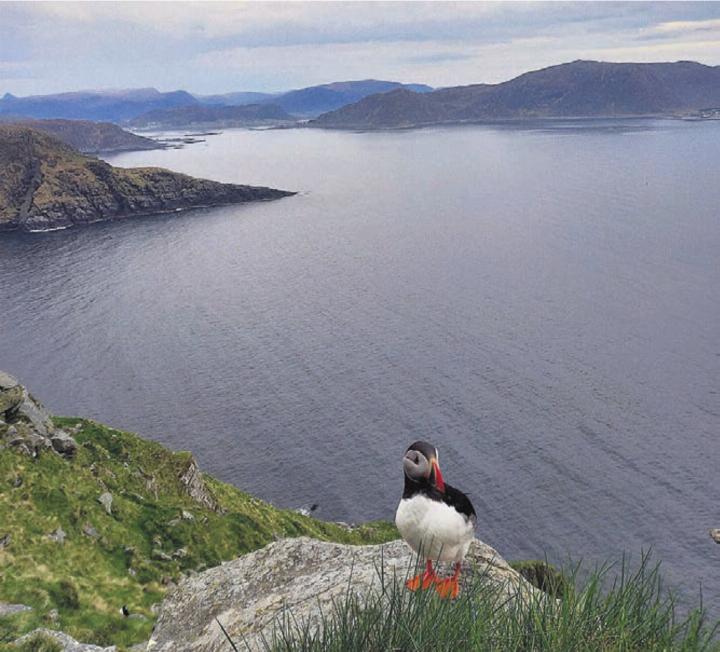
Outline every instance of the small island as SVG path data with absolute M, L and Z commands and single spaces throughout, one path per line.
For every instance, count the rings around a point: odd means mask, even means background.
M 279 199 L 296 193 L 271 188 L 223 183 L 192 177 L 160 168 L 116 168 L 103 161 L 82 154 L 57 138 L 27 126 L 5 125 L 0 128 L 0 231 L 21 231 L 32 232 L 57 230 L 109 220 L 130 218 L 154 214 L 179 212 L 187 209 L 225 205 L 254 201 Z

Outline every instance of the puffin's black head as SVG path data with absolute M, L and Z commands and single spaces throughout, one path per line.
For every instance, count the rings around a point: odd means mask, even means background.
M 407 448 L 403 460 L 403 467 L 406 478 L 416 483 L 423 485 L 428 485 L 435 488 L 440 492 L 444 492 L 445 488 L 445 484 L 439 467 L 438 454 L 437 450 L 432 444 L 422 441 L 416 441 Z

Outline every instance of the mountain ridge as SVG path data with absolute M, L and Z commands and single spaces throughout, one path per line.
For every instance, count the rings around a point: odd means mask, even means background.
M 615 63 L 581 60 L 571 62 L 524 73 L 510 80 L 496 84 L 476 84 L 441 89 L 421 95 L 395 90 L 385 94 L 368 96 L 358 102 L 321 115 L 308 124 L 313 127 L 357 129 L 396 128 L 484 121 L 553 118 L 639 116 L 670 116 L 699 110 L 706 107 L 720 105 L 720 67 L 685 61 L 669 63 Z

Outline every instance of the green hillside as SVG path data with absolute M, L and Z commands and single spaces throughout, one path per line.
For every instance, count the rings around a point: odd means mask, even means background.
M 87 420 L 54 418 L 55 424 L 72 433 L 79 447 L 71 460 L 47 450 L 35 458 L 0 445 L 0 602 L 27 604 L 34 610 L 0 619 L 0 646 L 41 625 L 64 631 L 78 639 L 99 644 L 130 645 L 148 639 L 154 618 L 152 607 L 183 573 L 209 567 L 265 545 L 277 537 L 307 535 L 321 539 L 351 543 L 381 542 L 397 537 L 396 529 L 387 523 L 371 523 L 352 530 L 275 507 L 199 472 L 190 453 L 173 453 L 155 442 Z M 98 499 L 107 492 L 112 496 L 109 515 Z M 127 605 L 131 617 L 121 615 L 122 605 Z M 0 424 L 0 442 L 6 431 L 9 426 Z

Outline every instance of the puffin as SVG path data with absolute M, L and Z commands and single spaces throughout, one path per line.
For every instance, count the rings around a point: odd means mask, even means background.
M 406 586 L 410 591 L 425 590 L 434 587 L 441 598 L 456 598 L 459 594 L 459 580 L 462 562 L 474 537 L 476 522 L 476 513 L 470 500 L 464 493 L 444 481 L 439 464 L 439 455 L 436 447 L 426 441 L 416 441 L 408 447 L 403 458 L 404 490 L 396 512 L 395 523 L 402 537 L 414 552 L 426 560 L 425 572 L 406 581 Z M 435 573 L 433 562 L 454 562 L 454 571 L 451 577 L 442 579 Z

